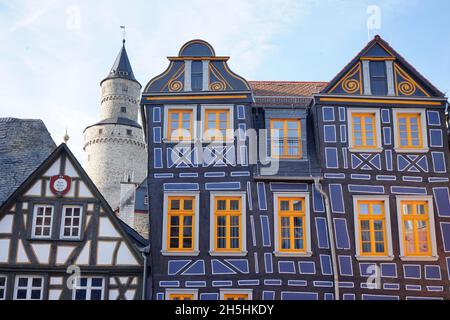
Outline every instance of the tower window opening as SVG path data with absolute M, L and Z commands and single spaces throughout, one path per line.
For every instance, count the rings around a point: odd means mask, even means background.
M 98 133 L 101 134 L 103 133 L 103 129 L 99 129 Z
M 122 113 L 126 113 L 126 107 L 121 107 L 121 109 L 120 109 Z
M 127 136 L 128 135 L 132 135 L 132 130 L 128 129 L 126 131 Z

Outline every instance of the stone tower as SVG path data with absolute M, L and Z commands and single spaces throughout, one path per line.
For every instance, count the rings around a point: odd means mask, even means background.
M 114 211 L 119 207 L 120 198 L 121 182 L 140 184 L 146 176 L 147 156 L 142 127 L 138 122 L 138 114 L 141 85 L 135 78 L 126 52 L 124 39 L 122 47 L 109 74 L 100 84 L 102 90 L 101 99 L 101 121 L 86 128 L 84 132 L 85 143 L 84 148 L 87 158 L 85 164 L 86 171 Z

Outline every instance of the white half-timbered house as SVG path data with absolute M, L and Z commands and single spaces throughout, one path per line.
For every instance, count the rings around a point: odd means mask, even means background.
M 145 240 L 116 217 L 105 200 L 66 145 L 62 144 L 24 181 L 0 207 L 0 299 L 33 300 L 94 300 L 141 299 L 143 260 L 138 248 L 145 246 Z

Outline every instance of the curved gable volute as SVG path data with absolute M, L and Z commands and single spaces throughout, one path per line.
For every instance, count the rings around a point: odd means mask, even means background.
M 181 47 L 178 56 L 172 57 L 167 57 L 170 63 L 166 71 L 149 81 L 143 92 L 144 97 L 155 94 L 184 94 L 188 93 L 205 94 L 211 94 L 229 92 L 242 92 L 251 93 L 251 89 L 247 81 L 243 78 L 231 71 L 227 64 L 229 57 L 225 56 L 216 56 L 214 48 L 207 41 L 195 39 L 188 42 Z M 194 79 L 195 75 L 199 77 Z M 201 84 L 195 81 L 201 81 Z

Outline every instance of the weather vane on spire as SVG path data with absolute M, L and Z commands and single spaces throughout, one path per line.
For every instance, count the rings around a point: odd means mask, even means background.
M 120 27 L 123 31 L 123 41 L 124 45 L 126 41 L 125 37 L 126 39 L 126 30 L 125 26 L 120 26 Z

